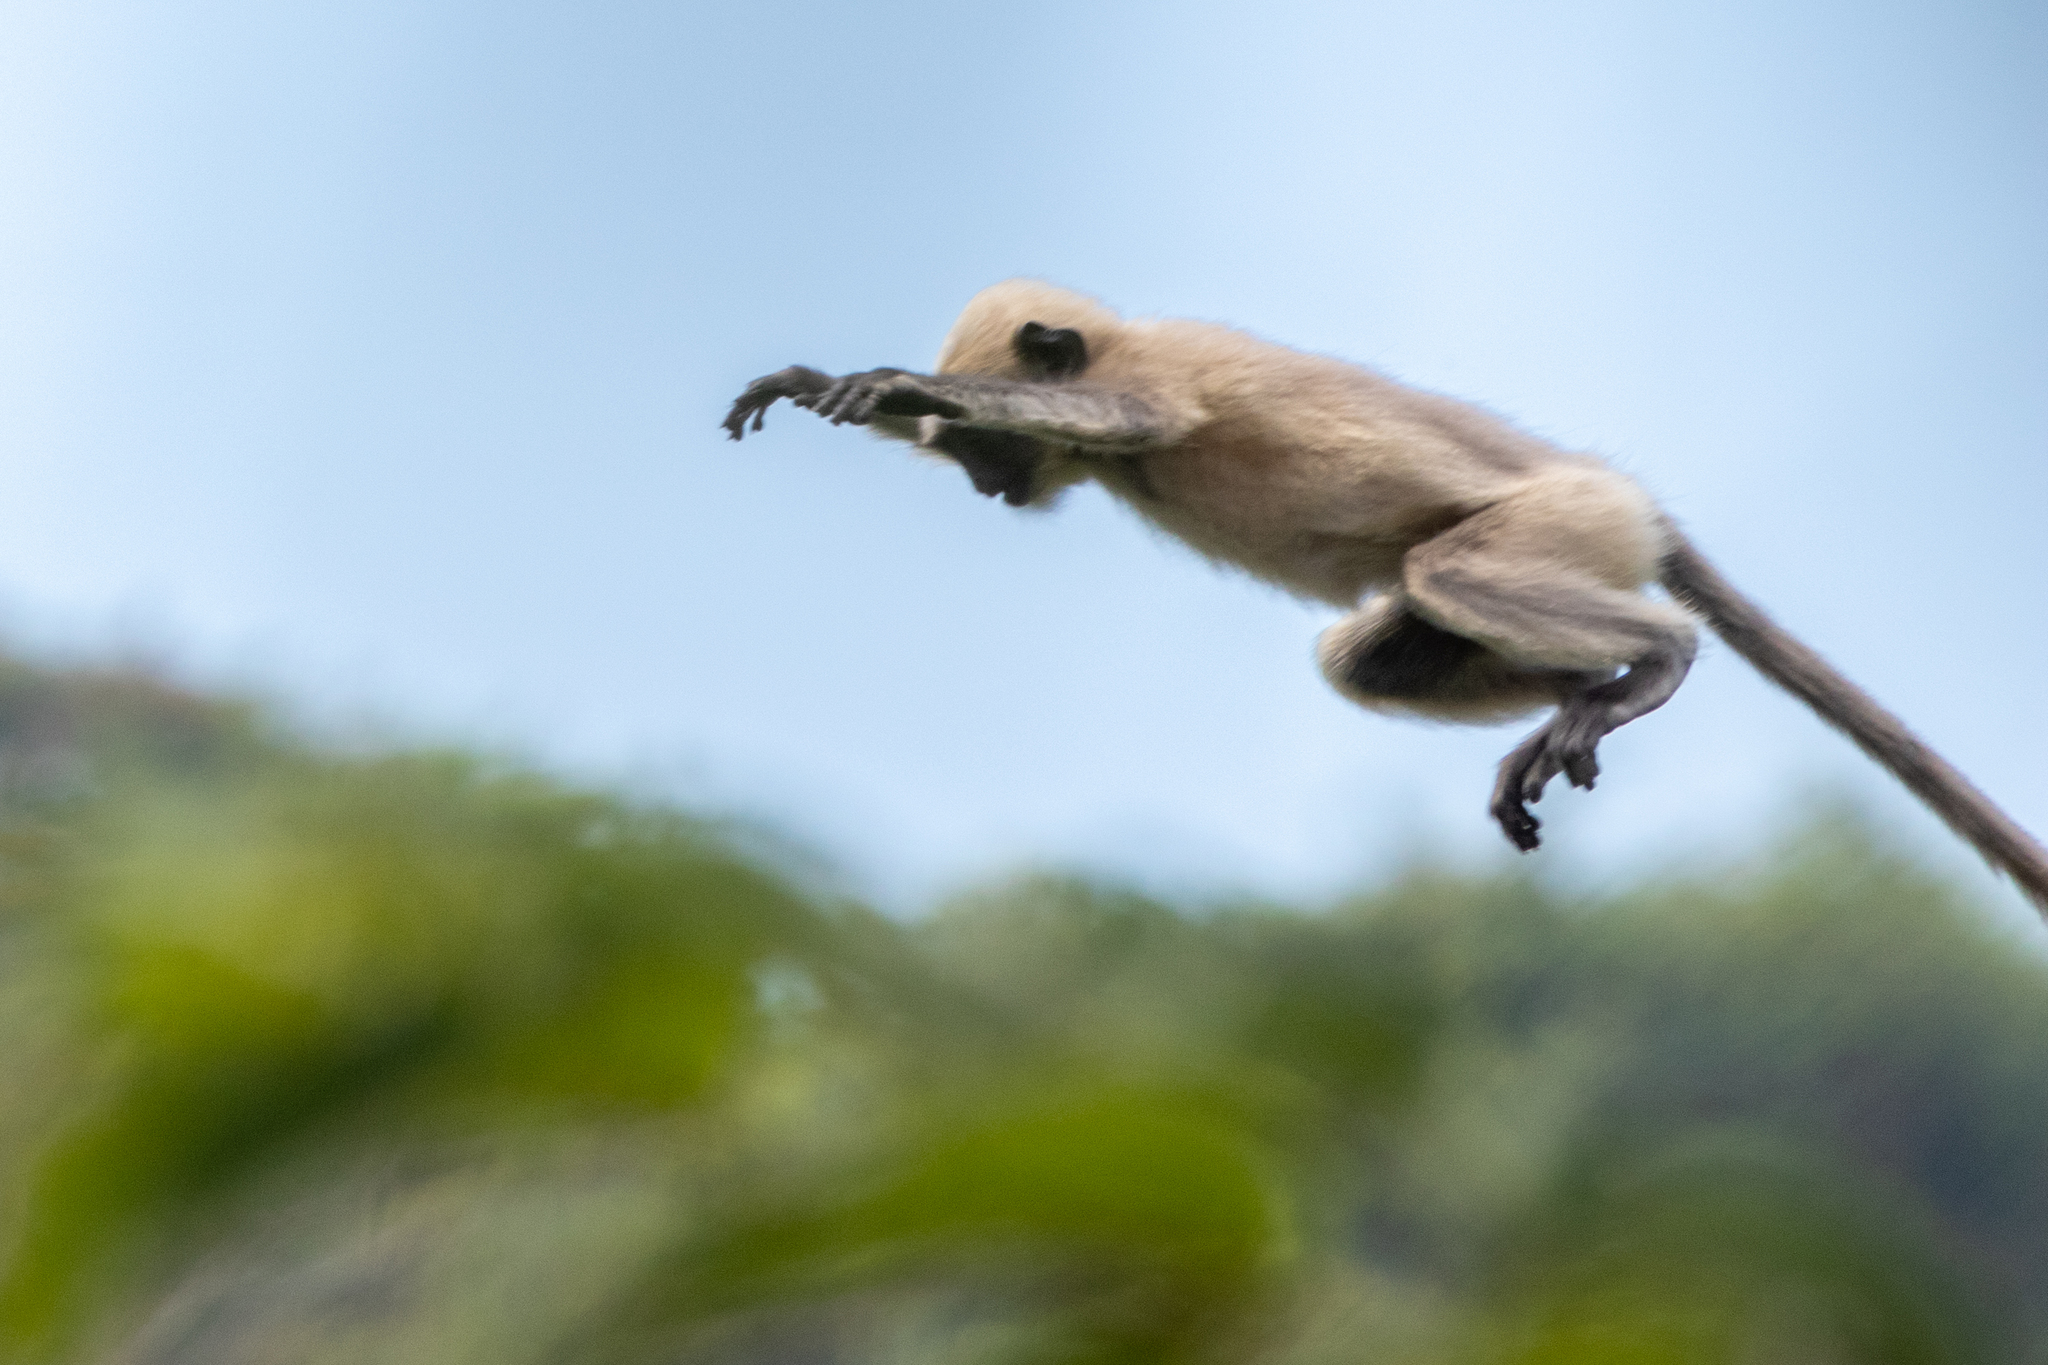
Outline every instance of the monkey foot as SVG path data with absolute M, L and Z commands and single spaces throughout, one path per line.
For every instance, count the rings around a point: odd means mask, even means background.
M 1511 843 L 1524 853 L 1540 847 L 1540 822 L 1528 811 L 1527 806 L 1540 801 L 1549 782 L 1562 773 L 1573 786 L 1592 791 L 1599 773 L 1596 751 L 1601 732 L 1596 721 L 1564 711 L 1529 736 L 1501 761 L 1489 810 Z

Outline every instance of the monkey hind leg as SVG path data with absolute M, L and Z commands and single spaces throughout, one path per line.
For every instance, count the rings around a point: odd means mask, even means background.
M 1417 613 L 1404 594 L 1397 591 L 1380 595 L 1324 631 L 1318 642 L 1318 661 L 1327 680 L 1343 695 L 1366 708 L 1453 722 L 1486 723 L 1509 719 L 1558 702 L 1607 675 L 1520 666 L 1472 639 L 1444 629 Z
M 1552 526 L 1517 524 L 1511 502 L 1488 510 L 1410 552 L 1404 567 L 1404 587 L 1419 613 L 1440 627 L 1475 640 L 1513 664 L 1579 675 L 1561 694 L 1556 715 L 1514 749 L 1501 763 L 1490 809 L 1510 841 L 1525 852 L 1538 846 L 1539 823 L 1527 809 L 1560 773 L 1574 785 L 1591 790 L 1598 775 L 1597 745 L 1606 734 L 1667 702 L 1687 674 L 1697 646 L 1691 618 L 1616 581 L 1626 575 L 1596 572 L 1570 554 L 1575 542 Z

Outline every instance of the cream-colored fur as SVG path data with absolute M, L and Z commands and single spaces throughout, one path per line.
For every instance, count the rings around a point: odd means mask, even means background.
M 1082 451 L 1074 461 L 1145 516 L 1201 551 L 1308 597 L 1351 607 L 1368 589 L 1396 584 L 1408 549 L 1474 514 L 1512 500 L 1536 522 L 1566 521 L 1575 528 L 1561 550 L 1610 587 L 1633 588 L 1654 579 L 1664 546 L 1656 510 L 1632 482 L 1588 457 L 1565 453 L 1472 406 L 1405 386 L 1353 364 L 1289 349 L 1221 325 L 1183 320 L 1124 320 L 1096 300 L 1039 282 L 1019 280 L 985 289 L 971 301 L 941 346 L 937 373 L 1022 377 L 1009 340 L 1027 320 L 1076 329 L 1088 339 L 1089 365 L 1080 383 L 1136 394 L 1162 415 L 1169 435 L 1143 465 L 1152 496 L 1144 496 L 1116 466 L 1092 466 Z
M 1127 462 L 1094 460 L 1087 450 L 1050 451 L 1036 502 L 1091 476 L 1140 514 L 1200 551 L 1302 595 L 1359 611 L 1326 631 L 1317 654 L 1333 684 L 1363 705 L 1451 720 L 1497 720 L 1558 702 L 1557 670 L 1612 670 L 1631 663 L 1642 642 L 1634 631 L 1617 632 L 1589 612 L 1562 617 L 1541 636 L 1489 619 L 1430 588 L 1410 564 L 1414 551 L 1461 526 L 1470 571 L 1579 588 L 1621 618 L 1689 638 L 1686 614 L 1641 596 L 1667 549 L 1666 525 L 1647 496 L 1630 480 L 1589 457 L 1560 450 L 1473 406 L 1406 386 L 1359 366 L 1273 344 L 1227 326 L 1184 320 L 1126 320 L 1094 299 L 1036 281 L 1014 280 L 985 289 L 969 303 L 940 348 L 937 373 L 1025 379 L 1010 340 L 1027 321 L 1077 330 L 1086 338 L 1090 363 L 1078 383 L 1135 394 L 1158 414 L 1165 432 L 1136 478 Z M 1348 654 L 1402 608 L 1488 647 L 1493 657 L 1470 662 L 1428 696 L 1388 697 L 1359 690 L 1343 677 Z

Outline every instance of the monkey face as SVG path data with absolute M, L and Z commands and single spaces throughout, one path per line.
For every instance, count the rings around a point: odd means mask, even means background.
M 1088 363 L 1087 347 L 1081 333 L 1071 328 L 1050 328 L 1037 321 L 1026 321 L 1012 338 L 1012 350 L 1029 377 L 1039 379 L 1061 379 L 1079 375 Z

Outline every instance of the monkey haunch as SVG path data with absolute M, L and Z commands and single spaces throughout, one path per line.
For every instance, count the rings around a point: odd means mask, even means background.
M 1178 320 L 1127 321 L 1092 299 L 1036 282 L 1010 281 L 979 293 L 949 332 L 932 376 L 885 368 L 838 377 L 796 366 L 753 382 L 723 422 L 735 441 L 781 397 L 839 424 L 860 425 L 960 463 L 978 491 L 1018 506 L 1045 503 L 1067 486 L 1090 478 L 1204 554 L 1350 612 L 1322 634 L 1317 654 L 1326 677 L 1345 695 L 1366 707 L 1452 720 L 1496 720 L 1554 705 L 1555 714 L 1502 760 L 1490 808 L 1509 839 L 1525 852 L 1538 846 L 1538 822 L 1528 810 L 1555 776 L 1590 790 L 1602 737 L 1667 701 L 1695 657 L 1694 612 L 1766 676 L 1801 698 L 1890 770 L 2048 912 L 2048 854 L 1953 768 L 1723 580 L 1633 482 L 1590 457 L 1559 450 L 1474 407 L 1330 358 L 1303 354 L 1218 325 Z M 1676 604 L 1644 596 L 1648 584 L 1662 583 Z

